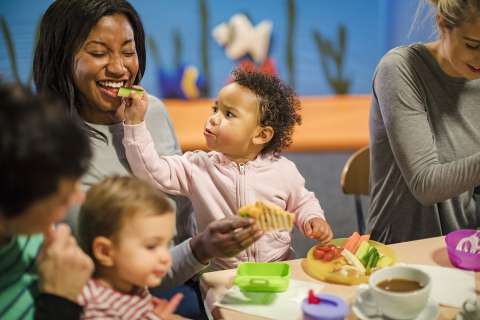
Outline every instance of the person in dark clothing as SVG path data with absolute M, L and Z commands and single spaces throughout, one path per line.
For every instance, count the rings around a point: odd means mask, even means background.
M 0 182 L 0 265 L 0 319 L 78 319 L 82 309 L 77 303 L 77 297 L 93 272 L 93 262 L 80 248 L 73 237 L 68 226 L 61 224 L 54 227 L 54 224 L 63 219 L 68 208 L 82 201 L 83 197 L 80 187 L 80 176 L 86 172 L 92 154 L 88 137 L 76 122 L 65 116 L 64 108 L 59 101 L 33 94 L 30 90 L 17 85 L 0 85 Z

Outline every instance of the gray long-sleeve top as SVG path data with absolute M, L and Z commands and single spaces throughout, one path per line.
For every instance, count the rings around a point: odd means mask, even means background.
M 443 235 L 455 229 L 479 227 L 480 222 L 479 205 L 480 189 L 476 195 L 475 189 L 480 183 L 480 80 L 467 80 L 450 76 L 445 73 L 425 46 L 419 43 L 394 49 L 385 55 L 376 69 L 373 85 L 373 96 L 369 122 L 370 130 L 370 201 L 368 227 L 372 238 L 387 243 L 393 243 Z

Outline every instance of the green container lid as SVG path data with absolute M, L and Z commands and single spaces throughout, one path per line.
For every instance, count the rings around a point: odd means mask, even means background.
M 279 263 L 275 262 L 269 263 L 257 263 L 247 262 L 239 265 L 234 282 L 242 291 L 267 292 L 281 292 L 288 289 L 290 277 L 290 266 L 286 263 Z

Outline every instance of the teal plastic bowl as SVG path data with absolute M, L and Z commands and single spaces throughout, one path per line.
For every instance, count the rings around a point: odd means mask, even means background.
M 288 289 L 291 274 L 290 267 L 287 263 L 257 263 L 247 262 L 239 265 L 234 282 L 242 291 L 261 292 L 281 292 Z

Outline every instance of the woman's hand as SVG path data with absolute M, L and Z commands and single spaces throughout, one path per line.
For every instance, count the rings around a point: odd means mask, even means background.
M 140 86 L 134 86 L 131 88 L 140 89 L 143 91 L 141 92 L 137 92 L 133 90 L 130 93 L 129 97 L 124 98 L 125 108 L 125 124 L 130 125 L 135 125 L 140 123 L 144 121 L 145 114 L 147 110 L 148 104 L 148 95 L 146 91 Z
M 94 269 L 94 265 L 90 257 L 83 252 L 72 235 L 69 227 L 64 224 L 60 224 L 56 229 L 52 228 L 49 232 L 45 233 L 44 244 L 39 254 L 37 261 L 37 266 L 40 278 L 40 291 L 65 298 L 77 303 L 77 298 L 89 279 Z
M 305 230 L 305 235 L 310 238 L 317 240 L 322 243 L 326 243 L 333 239 L 333 234 L 330 226 L 324 219 L 320 218 L 313 218 L 306 223 Z
M 213 257 L 231 257 L 236 255 L 247 248 L 261 237 L 264 233 L 258 227 L 253 219 L 236 216 L 226 218 L 211 222 L 204 231 L 191 239 L 190 244 L 193 253 L 197 260 L 205 264 Z

